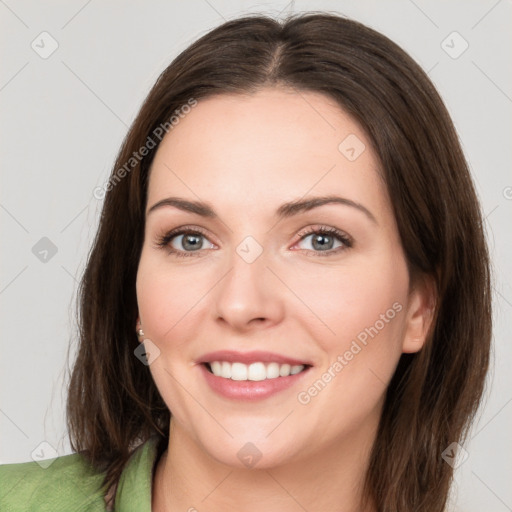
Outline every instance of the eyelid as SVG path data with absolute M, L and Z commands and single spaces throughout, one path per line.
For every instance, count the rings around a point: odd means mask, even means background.
M 347 233 L 337 228 L 330 226 L 318 224 L 309 226 L 303 230 L 298 234 L 299 240 L 293 244 L 293 248 L 309 236 L 315 234 L 324 234 L 338 239 L 342 245 L 336 248 L 323 251 L 315 251 L 308 249 L 301 249 L 304 251 L 315 256 L 332 256 L 353 247 L 354 243 L 354 239 Z
M 351 248 L 354 242 L 353 238 L 345 232 L 337 228 L 330 226 L 318 224 L 319 225 L 311 225 L 303 229 L 297 234 L 298 240 L 291 246 L 294 247 L 310 235 L 317 234 L 324 234 L 337 238 L 343 245 L 334 249 L 330 249 L 323 251 L 316 251 L 309 249 L 299 249 L 315 256 L 327 256 L 337 254 L 342 251 Z M 210 235 L 201 227 L 190 225 L 184 225 L 173 229 L 158 236 L 154 246 L 157 248 L 167 248 L 170 254 L 177 256 L 197 256 L 207 249 L 199 249 L 196 251 L 186 251 L 175 249 L 169 249 L 169 245 L 172 240 L 177 237 L 189 234 L 197 234 L 202 236 L 212 244 L 218 245 L 210 240 Z
M 162 248 L 167 247 L 171 240 L 176 237 L 187 234 L 199 234 L 212 243 L 212 244 L 217 245 L 215 242 L 210 240 L 210 235 L 206 231 L 206 230 L 200 227 L 192 225 L 183 225 L 168 231 L 164 231 L 164 233 L 157 236 L 155 242 L 155 248 Z M 186 252 L 184 251 L 178 251 L 174 250 L 170 252 Z M 192 253 L 195 251 L 188 251 L 187 252 Z
M 326 233 L 334 235 L 347 240 L 353 243 L 353 238 L 347 233 L 340 229 L 330 226 L 322 224 L 317 224 L 315 225 L 311 225 L 305 228 L 298 233 L 299 242 L 300 241 L 310 234 L 321 233 Z

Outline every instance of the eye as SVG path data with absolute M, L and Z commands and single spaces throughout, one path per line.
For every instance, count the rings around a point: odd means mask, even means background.
M 156 245 L 159 248 L 164 248 L 168 249 L 169 254 L 180 257 L 200 256 L 202 250 L 216 248 L 215 244 L 211 243 L 206 236 L 200 229 L 196 228 L 181 227 L 167 233 L 157 238 Z M 353 246 L 353 241 L 349 236 L 335 228 L 327 227 L 311 227 L 300 234 L 300 240 L 295 246 L 302 244 L 310 247 L 298 247 L 316 256 L 327 256 L 336 254 Z
M 183 227 L 169 232 L 157 239 L 156 246 L 162 248 L 167 248 L 170 254 L 180 257 L 198 256 L 201 250 L 208 248 L 212 249 L 216 246 L 208 241 L 205 234 L 196 228 L 194 229 Z
M 353 246 L 353 242 L 351 238 L 342 232 L 335 228 L 325 227 L 313 227 L 300 234 L 301 239 L 297 245 L 301 243 L 307 246 L 301 248 L 310 252 L 316 256 L 328 256 L 334 254 L 336 254 Z

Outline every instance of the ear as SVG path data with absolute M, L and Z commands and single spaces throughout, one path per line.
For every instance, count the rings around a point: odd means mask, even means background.
M 404 330 L 402 353 L 413 353 L 422 349 L 426 341 L 434 316 L 437 300 L 437 295 L 435 281 L 433 276 L 424 274 L 414 278 L 409 295 L 406 324 Z
M 138 339 L 139 337 L 139 342 L 142 342 L 144 337 L 144 335 L 140 333 L 141 328 L 142 330 L 142 326 L 139 315 L 138 317 L 137 315 L 135 331 L 136 330 L 137 333 Z

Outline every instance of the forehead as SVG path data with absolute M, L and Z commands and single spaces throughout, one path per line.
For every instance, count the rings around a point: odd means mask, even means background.
M 385 187 L 380 177 L 379 163 L 368 138 L 360 126 L 330 98 L 319 93 L 284 89 L 264 89 L 250 95 L 223 94 L 200 100 L 162 140 L 152 165 L 148 194 L 148 206 L 170 195 L 232 205 L 253 213 L 265 205 L 270 207 L 308 195 L 340 193 L 364 204 L 371 203 L 374 209 L 389 209 Z

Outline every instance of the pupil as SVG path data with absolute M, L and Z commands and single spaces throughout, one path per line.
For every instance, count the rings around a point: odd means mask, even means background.
M 196 250 L 200 247 L 201 243 L 199 239 L 200 237 L 196 235 L 186 235 L 183 240 L 183 246 L 185 249 L 189 249 Z
M 313 240 L 313 246 L 315 249 L 326 250 L 332 248 L 333 237 L 320 234 L 316 236 L 315 236 Z

